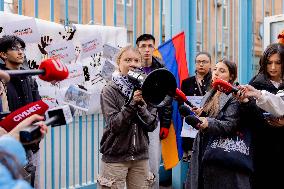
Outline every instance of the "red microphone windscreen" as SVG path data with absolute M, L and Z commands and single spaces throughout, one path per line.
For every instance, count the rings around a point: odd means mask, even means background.
M 180 89 L 176 88 L 176 95 L 178 98 L 179 99 L 183 102 L 186 102 L 187 101 L 187 97 L 186 96 Z
M 6 130 L 8 133 L 22 121 L 27 118 L 35 114 L 43 115 L 48 109 L 49 107 L 46 103 L 41 100 L 38 101 L 30 103 L 29 104 L 18 109 L 11 113 L 7 116 L 1 121 L 0 122 L 0 126 Z
M 176 88 L 176 90 L 175 97 L 177 101 L 186 103 L 188 105 L 191 107 L 194 107 L 194 105 L 188 100 L 186 96 L 180 89 Z
M 69 74 L 68 70 L 65 64 L 61 62 L 58 59 L 51 58 L 47 59 L 40 63 L 39 69 L 41 69 L 45 70 L 45 74 L 39 75 L 39 78 L 45 81 L 49 81 L 47 82 L 54 81 L 59 81 L 63 80 L 67 78 Z
M 212 84 L 213 89 L 214 89 L 227 94 L 231 92 L 235 92 L 236 89 L 228 82 L 224 80 L 220 79 L 216 79 Z

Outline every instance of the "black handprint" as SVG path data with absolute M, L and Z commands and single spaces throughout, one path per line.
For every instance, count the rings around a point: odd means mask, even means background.
M 67 33 L 70 34 L 67 40 L 68 42 L 68 40 L 72 40 L 76 31 L 76 26 L 74 25 L 70 26 L 72 27 L 68 27 L 68 29 Z
M 50 45 L 53 39 L 49 36 L 42 36 L 41 39 L 41 44 L 38 44 L 38 47 L 42 54 L 46 55 L 48 54 L 45 49 L 48 45 Z
M 91 57 L 93 61 L 91 62 L 90 63 L 91 66 L 96 67 L 101 65 L 101 58 L 99 54 L 94 54 L 92 55 L 91 56 Z
M 70 26 L 64 26 L 64 29 L 66 33 L 64 35 L 63 32 L 59 32 L 59 35 L 61 35 L 62 39 L 66 39 L 67 41 L 72 40 L 76 31 L 76 26 L 74 25 Z
M 76 46 L 75 49 L 76 54 L 78 54 L 79 55 L 81 51 L 80 47 L 78 46 Z
M 89 81 L 90 79 L 90 75 L 88 69 L 88 67 L 87 66 L 83 66 L 83 70 L 85 79 L 85 81 Z
M 28 63 L 28 67 L 31 69 L 38 69 L 39 67 L 39 65 L 37 65 L 35 60 L 28 60 L 27 63 Z
M 0 27 L 0 33 L 2 33 L 3 29 L 3 27 Z

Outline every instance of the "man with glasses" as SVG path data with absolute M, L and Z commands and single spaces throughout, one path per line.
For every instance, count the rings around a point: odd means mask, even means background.
M 40 100 L 40 94 L 39 96 L 38 86 L 35 80 L 30 76 L 15 76 L 10 79 L 10 82 L 7 83 L 7 89 L 6 94 L 8 102 L 8 108 L 10 112 L 14 111 L 19 108 L 28 104 L 35 101 Z M 4 64 L 0 64 L 0 70 L 16 70 L 23 69 L 22 66 L 24 62 L 25 58 L 25 48 L 26 46 L 23 40 L 17 36 L 5 35 L 0 40 L 0 58 L 3 60 Z M 28 146 L 26 146 L 26 150 L 30 166 L 30 170 L 32 177 L 35 176 L 34 181 L 36 182 L 31 181 L 31 183 L 35 188 L 39 188 L 39 162 L 40 164 L 39 157 L 39 143 Z M 36 168 L 36 174 L 35 170 L 34 165 Z
M 161 153 L 160 140 L 164 139 L 168 136 L 169 128 L 171 123 L 172 113 L 172 99 L 170 99 L 164 107 L 158 108 L 158 112 L 160 123 L 156 129 L 152 132 L 148 134 L 150 143 L 149 146 L 149 160 L 150 168 L 151 172 L 155 175 L 156 179 L 155 184 L 151 187 L 154 189 L 159 189 L 159 172 L 161 157 Z M 137 38 L 136 43 L 137 47 L 141 54 L 143 59 L 143 68 L 145 73 L 148 74 L 152 71 L 159 68 L 164 68 L 164 65 L 161 60 L 153 56 L 153 53 L 155 49 L 155 37 L 150 34 L 143 34 Z

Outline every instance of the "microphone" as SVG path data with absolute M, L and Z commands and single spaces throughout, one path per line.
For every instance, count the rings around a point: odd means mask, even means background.
M 0 126 L 6 130 L 8 133 L 22 121 L 27 118 L 33 115 L 33 114 L 37 114 L 42 115 L 48 110 L 49 106 L 42 100 L 38 100 L 40 101 L 33 102 L 26 105 L 14 111 L 7 116 L 2 120 L 0 122 Z
M 199 118 L 193 115 L 189 115 L 185 117 L 185 122 L 190 125 L 197 130 L 198 130 L 200 129 L 199 124 L 203 123 L 202 122 Z
M 189 115 L 195 115 L 196 117 L 196 114 L 192 111 L 191 111 L 189 107 L 188 109 L 188 107 L 184 105 L 180 105 L 179 107 L 179 111 L 182 116 L 185 117 Z
M 38 75 L 39 75 L 39 78 L 43 80 L 48 82 L 53 81 L 59 81 L 63 80 L 67 78 L 69 74 L 69 72 L 65 64 L 59 61 L 59 59 L 51 58 L 50 58 L 41 62 L 41 63 L 38 70 L 5 70 L 6 74 L 7 72 L 11 77 L 16 76 Z
M 197 115 L 186 106 L 185 105 L 181 105 L 179 108 L 179 111 L 182 116 L 185 117 L 185 122 L 190 125 L 194 128 L 198 130 L 199 129 L 198 125 L 202 123 L 202 122 Z
M 230 93 L 235 93 L 235 94 L 240 90 L 235 86 L 234 86 L 228 82 L 221 79 L 216 79 L 212 84 L 212 88 L 219 91 L 224 93 L 228 95 Z
M 64 125 L 73 121 L 74 109 L 72 109 L 69 105 L 65 105 L 63 106 L 59 106 L 54 108 L 47 111 L 48 119 L 44 122 L 47 126 L 49 125 L 53 127 Z M 34 124 L 20 131 L 20 141 L 23 143 L 28 143 L 33 141 L 41 137 L 40 127 L 35 124 Z
M 196 107 L 190 102 L 189 102 L 186 96 L 180 89 L 176 88 L 175 97 L 177 101 L 186 103 L 188 105 L 193 108 L 194 107 Z
M 187 124 L 192 126 L 194 128 L 198 130 L 199 129 L 198 125 L 202 122 L 197 115 L 186 106 L 185 105 L 181 105 L 179 108 L 179 113 L 184 117 L 186 118 L 184 119 Z

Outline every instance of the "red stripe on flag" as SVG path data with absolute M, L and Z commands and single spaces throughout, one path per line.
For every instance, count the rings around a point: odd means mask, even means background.
M 172 41 L 174 45 L 176 53 L 176 60 L 178 65 L 179 83 L 180 88 L 181 86 L 182 81 L 188 77 L 189 77 L 187 65 L 186 55 L 185 46 L 185 36 L 183 31 L 172 38 Z

